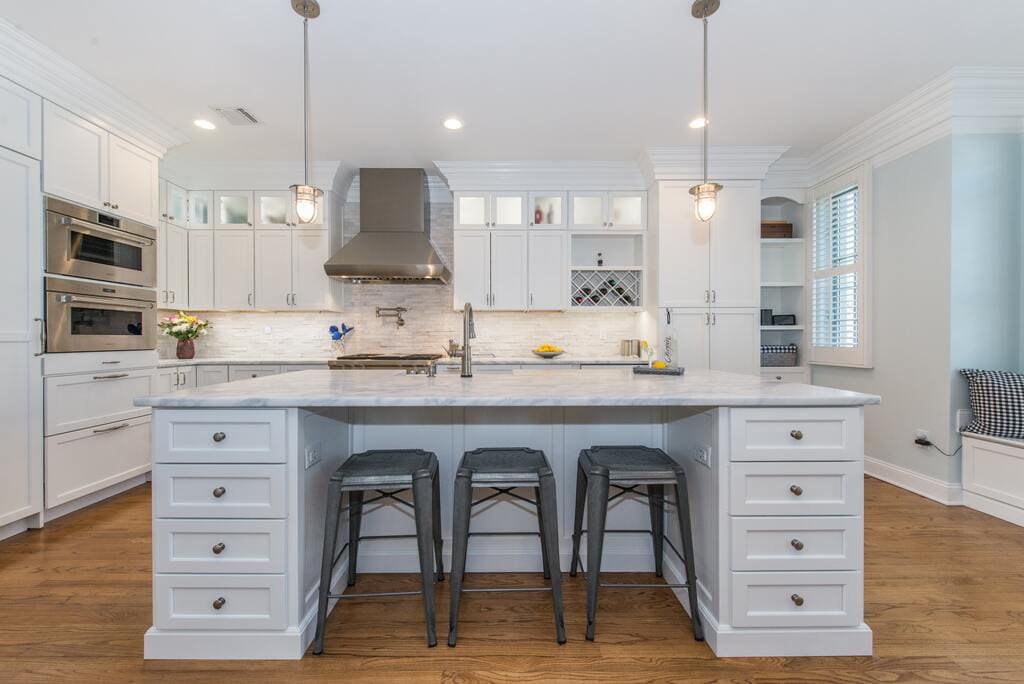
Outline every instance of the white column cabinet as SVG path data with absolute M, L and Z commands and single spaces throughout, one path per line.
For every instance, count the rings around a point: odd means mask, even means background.
M 754 375 L 759 373 L 759 309 L 692 308 L 688 309 L 670 309 L 666 316 L 663 338 L 668 334 L 674 338 L 672 360 L 680 366 Z
M 476 310 L 490 307 L 490 261 L 491 257 L 490 246 L 490 232 L 485 230 L 481 231 L 471 231 L 461 230 L 454 233 L 454 308 L 461 309 L 468 301 Z
M 733 181 L 720 192 L 718 207 L 710 223 L 710 272 L 711 306 L 716 307 L 760 307 L 760 274 L 761 258 L 760 235 L 760 184 Z
M 567 308 L 567 277 L 566 233 L 557 231 L 530 231 L 528 235 L 529 254 L 528 259 L 528 307 L 532 310 L 562 310 Z
M 187 234 L 188 244 L 188 308 L 201 310 L 213 308 L 215 304 L 214 291 L 215 250 L 214 241 L 214 232 L 210 230 L 189 230 Z
M 292 270 L 291 233 L 288 229 L 282 230 L 261 229 L 255 231 L 255 286 L 254 307 L 261 309 L 283 309 L 290 306 L 292 290 Z
M 215 308 L 244 310 L 254 308 L 254 230 L 214 230 L 214 286 Z
M 527 271 L 528 261 L 527 230 L 491 231 L 491 309 L 522 310 L 527 309 L 528 295 Z
M 184 308 L 188 306 L 189 254 L 188 234 L 185 229 L 166 223 L 164 234 L 166 260 L 165 265 L 165 277 L 166 299 L 163 303 L 169 308 Z
M 329 235 L 327 229 L 294 229 L 291 231 L 292 285 L 291 307 L 302 309 L 317 310 L 325 308 L 331 282 L 324 272 L 323 265 L 330 255 Z

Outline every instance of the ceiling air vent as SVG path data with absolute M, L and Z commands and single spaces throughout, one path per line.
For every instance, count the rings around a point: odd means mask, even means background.
M 257 125 L 261 122 L 255 116 L 243 107 L 222 107 L 212 106 L 211 108 L 216 112 L 230 124 L 234 126 L 250 126 Z

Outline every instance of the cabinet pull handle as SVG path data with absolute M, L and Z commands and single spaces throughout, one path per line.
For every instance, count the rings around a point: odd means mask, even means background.
M 705 289 L 705 295 L 704 299 L 705 303 L 710 303 L 710 290 Z
M 116 209 L 120 208 L 118 204 L 113 204 L 112 203 L 111 208 Z
M 97 375 L 93 376 L 93 380 L 117 379 L 120 378 L 128 377 L 130 373 L 113 373 L 115 374 Z
M 774 379 L 782 381 L 781 380 L 783 379 L 781 375 L 778 375 L 774 377 L 776 378 Z
M 804 598 L 798 594 L 794 593 L 790 597 L 793 603 L 798 607 L 804 605 Z
M 226 489 L 222 486 L 219 486 L 214 489 L 212 493 L 215 498 L 220 498 L 226 493 Z
M 795 550 L 799 551 L 803 550 L 804 546 L 803 542 L 797 539 L 792 539 L 790 543 Z
M 223 432 L 216 432 L 213 436 L 213 441 L 218 443 L 224 441 L 226 438 L 226 434 Z
M 796 496 L 801 496 L 803 492 L 803 488 L 798 485 L 794 484 L 789 487 L 789 491 Z
M 711 301 L 712 303 L 716 302 L 717 296 L 717 291 L 713 289 L 711 291 Z
M 224 543 L 219 542 L 212 546 L 212 553 L 219 555 L 224 551 L 226 547 Z
M 176 293 L 173 291 L 169 291 L 170 297 L 170 303 L 174 303 L 176 299 Z
M 36 356 L 41 356 L 45 353 L 46 347 L 46 330 L 45 319 L 41 318 L 34 318 L 33 320 L 40 323 L 39 342 L 39 351 L 33 355 Z
M 802 440 L 803 434 L 801 430 L 795 429 L 796 430 L 791 430 L 790 435 L 793 439 L 798 440 Z
M 129 423 L 125 422 L 115 426 L 104 428 L 98 428 L 91 431 L 95 434 L 100 434 L 114 431 L 122 429 L 129 427 Z
M 705 313 L 705 325 L 710 325 L 710 315 L 709 313 Z
M 251 306 L 253 305 L 253 293 L 248 293 L 247 298 L 248 305 Z
M 222 597 L 218 597 L 217 599 L 213 601 L 212 606 L 215 610 L 220 610 L 226 603 L 226 599 Z
M 103 361 L 102 360 L 101 365 L 108 365 L 119 364 L 122 362 L 119 360 L 109 360 L 107 361 Z M 42 320 L 40 319 L 35 319 L 38 320 Z
M 711 316 L 711 324 L 713 325 L 717 325 L 717 320 L 716 313 L 712 313 Z

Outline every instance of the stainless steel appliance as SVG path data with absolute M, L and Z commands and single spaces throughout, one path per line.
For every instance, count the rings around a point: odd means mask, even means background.
M 48 277 L 45 281 L 46 332 L 45 347 L 47 353 L 101 351 L 147 350 L 156 348 L 157 334 L 156 294 L 154 290 L 109 283 L 96 283 Z
M 55 198 L 46 198 L 46 270 L 48 274 L 71 276 L 146 287 L 155 287 L 157 283 L 156 254 L 157 230 L 137 222 L 105 214 Z
M 339 357 L 328 362 L 329 368 L 340 370 L 405 370 L 409 373 L 421 373 L 434 376 L 437 360 L 443 357 L 439 354 L 398 354 L 394 355 L 382 354 L 353 354 Z

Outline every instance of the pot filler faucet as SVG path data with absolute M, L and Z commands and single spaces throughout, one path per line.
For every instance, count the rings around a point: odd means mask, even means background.
M 463 350 L 461 366 L 461 377 L 465 378 L 472 377 L 472 359 L 470 339 L 476 338 L 473 314 L 473 310 L 471 305 L 468 301 L 464 306 L 463 345 Z

